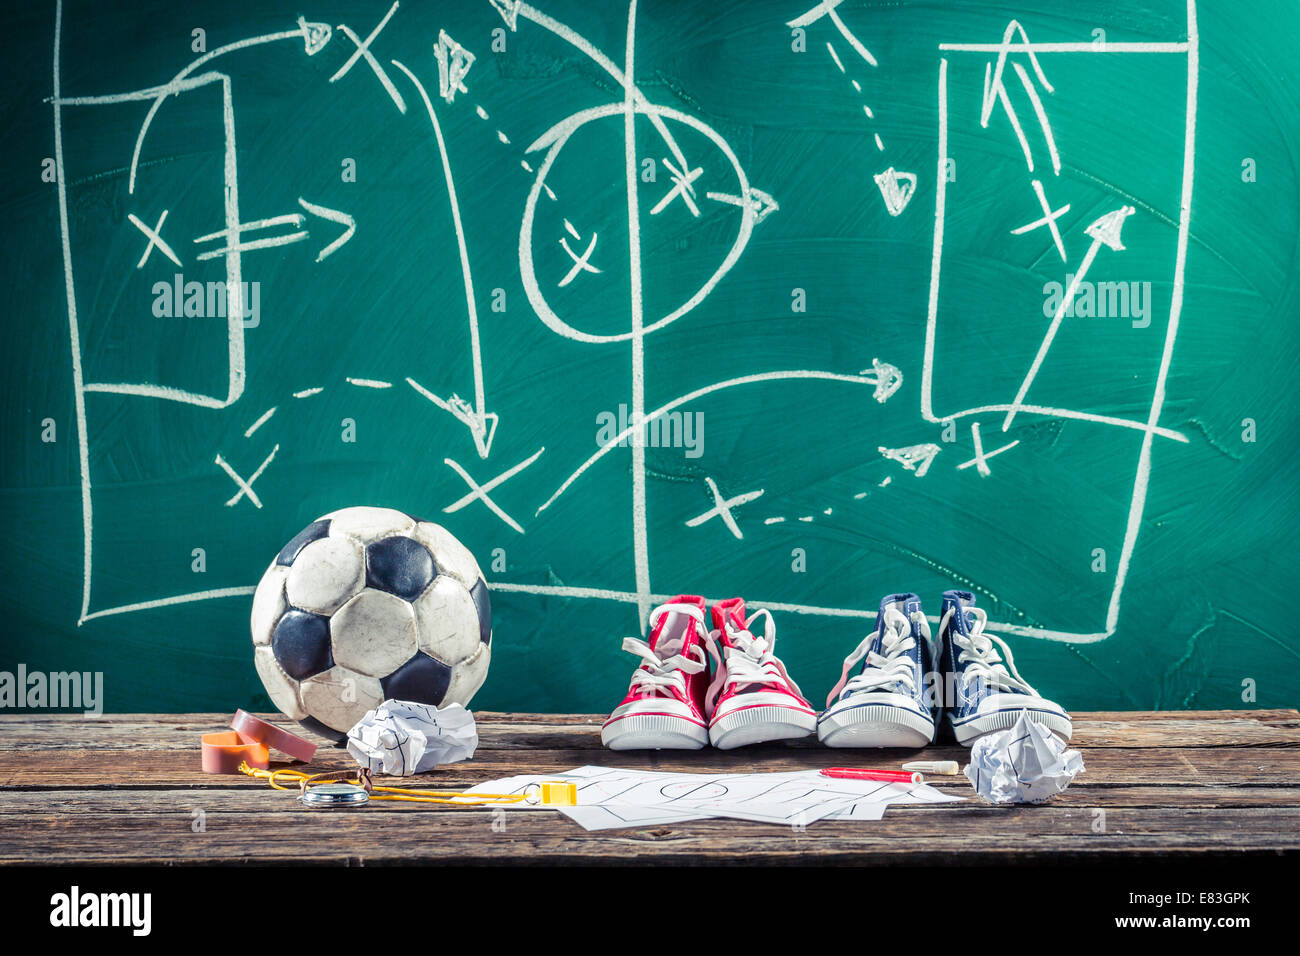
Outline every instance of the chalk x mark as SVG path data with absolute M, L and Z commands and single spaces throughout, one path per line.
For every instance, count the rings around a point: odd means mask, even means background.
M 558 242 L 574 263 L 567 274 L 557 283 L 559 287 L 568 286 L 580 272 L 584 271 L 599 275 L 603 270 L 589 263 L 589 259 L 597 243 L 598 234 L 593 232 L 591 239 L 582 255 L 577 255 L 568 244 L 566 237 L 561 237 Z
M 509 515 L 489 497 L 488 493 L 519 472 L 531 465 L 545 450 L 544 446 L 533 455 L 481 485 L 471 478 L 464 468 L 450 458 L 444 459 L 444 463 L 455 471 L 464 480 L 471 490 L 467 495 L 443 508 L 443 513 L 453 513 L 478 499 L 504 522 L 520 534 L 525 533 L 523 527 Z
M 733 509 L 761 497 L 764 493 L 764 489 L 748 492 L 724 499 L 721 494 L 713 478 L 706 476 L 705 481 L 714 499 L 713 507 L 701 514 L 684 522 L 689 527 L 696 527 L 715 517 L 719 517 L 734 537 L 743 540 L 743 535 L 733 516 Z
M 149 241 L 136 267 L 140 269 L 145 265 L 153 249 L 157 248 L 173 262 L 177 267 L 183 267 L 183 264 L 171 247 L 161 238 L 160 233 L 169 211 L 164 209 L 156 224 L 152 229 L 145 224 L 133 213 L 128 213 L 128 220 L 144 233 Z
M 680 196 L 683 202 L 687 206 L 693 217 L 699 217 L 700 212 L 694 200 L 695 196 L 694 181 L 699 178 L 703 171 L 702 167 L 691 170 L 679 169 L 667 158 L 663 158 L 661 162 L 670 173 L 670 178 L 673 183 L 673 187 L 650 211 L 650 215 L 657 215 L 675 198 Z
M 1011 230 L 1012 235 L 1021 235 L 1041 227 L 1046 226 L 1049 230 L 1062 261 L 1067 261 L 1067 255 L 1056 220 L 1070 210 L 1072 206 L 1068 203 L 1054 210 L 1050 207 L 1041 180 L 1034 178 L 1031 183 L 1043 212 L 1043 217 Z
M 364 57 L 371 69 L 401 113 L 405 114 L 407 108 L 404 100 L 393 84 L 391 79 L 370 50 L 370 45 L 385 27 L 399 6 L 399 2 L 395 2 L 380 22 L 363 42 L 347 25 L 340 25 L 338 29 L 352 41 L 357 48 L 339 70 L 328 79 L 331 84 L 347 75 L 359 59 Z
M 981 476 L 986 477 L 991 476 L 991 470 L 987 463 L 988 459 L 1011 449 L 1019 444 L 1019 439 L 988 452 L 983 451 L 979 422 L 972 422 L 971 426 L 972 440 L 975 454 L 974 458 L 957 466 L 958 471 L 974 466 Z
M 261 509 L 263 505 L 252 486 L 273 460 L 280 447 L 277 443 L 270 453 L 247 480 L 243 479 L 224 459 L 219 452 L 215 458 L 215 463 L 226 472 L 239 488 L 238 492 L 231 498 L 225 502 L 225 506 L 232 507 L 241 499 L 246 496 L 257 509 Z

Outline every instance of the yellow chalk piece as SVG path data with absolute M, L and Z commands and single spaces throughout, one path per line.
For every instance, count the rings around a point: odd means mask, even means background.
M 542 781 L 540 785 L 541 789 L 541 804 L 551 806 L 577 806 L 577 789 L 575 783 L 563 781 Z

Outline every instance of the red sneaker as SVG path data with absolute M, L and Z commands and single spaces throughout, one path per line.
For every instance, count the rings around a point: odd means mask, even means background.
M 717 668 L 706 699 L 706 712 L 710 713 L 709 738 L 715 748 L 730 749 L 755 743 L 808 736 L 816 729 L 816 713 L 773 652 L 775 627 L 769 611 L 763 608 L 746 619 L 744 600 L 738 597 L 713 605 L 712 616 L 715 627 L 707 644 Z M 752 634 L 751 625 L 761 616 L 766 618 L 762 637 Z
M 652 610 L 649 621 L 651 632 L 648 643 L 628 636 L 621 646 L 644 660 L 633 674 L 627 695 L 604 723 L 601 734 L 603 745 L 616 750 L 645 749 L 700 749 L 710 740 L 704 704 L 709 680 L 709 668 L 706 650 L 710 639 L 704 625 L 705 603 L 703 596 L 682 595 Z

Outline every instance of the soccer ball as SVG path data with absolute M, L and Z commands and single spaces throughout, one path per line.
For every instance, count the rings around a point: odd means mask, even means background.
M 311 730 L 339 743 L 346 739 L 347 731 L 368 711 L 391 698 L 440 706 L 453 702 L 467 705 L 486 677 L 491 655 L 491 618 L 487 585 L 472 554 L 443 527 L 387 508 L 351 507 L 327 514 L 304 529 L 281 550 L 262 578 L 252 599 L 251 628 L 256 669 L 275 707 Z

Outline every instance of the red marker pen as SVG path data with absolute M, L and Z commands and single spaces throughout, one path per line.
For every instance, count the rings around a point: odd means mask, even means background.
M 836 778 L 888 782 L 917 783 L 923 783 L 924 779 L 922 773 L 903 771 L 843 768 L 830 768 L 819 771 L 823 776 Z

